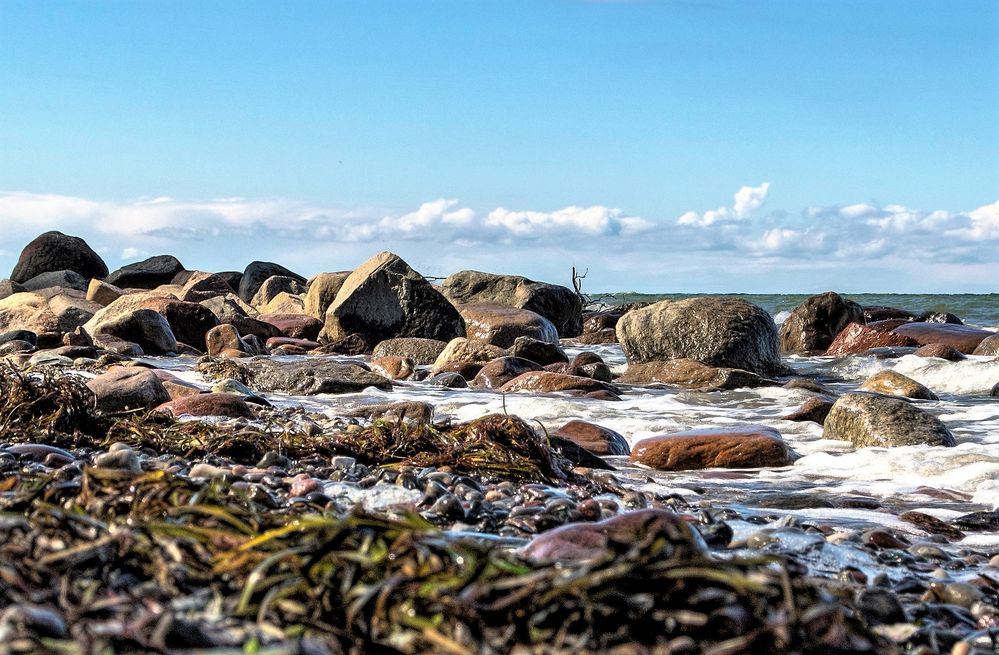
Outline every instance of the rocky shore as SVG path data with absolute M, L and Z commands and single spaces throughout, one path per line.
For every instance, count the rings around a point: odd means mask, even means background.
M 765 310 L 738 298 L 710 297 L 595 310 L 574 290 L 514 276 L 462 270 L 435 286 L 393 253 L 381 253 L 351 271 L 322 273 L 309 280 L 276 263 L 254 261 L 241 272 L 196 272 L 165 254 L 112 271 L 82 239 L 49 231 L 27 245 L 0 294 L 0 642 L 12 652 L 505 653 L 988 653 L 999 643 L 999 548 L 963 544 L 968 536 L 999 533 L 999 513 L 945 489 L 930 489 L 947 519 L 913 505 L 860 494 L 831 498 L 779 486 L 755 497 L 667 491 L 662 483 L 695 472 L 704 488 L 786 469 L 801 457 L 778 426 L 744 421 L 666 430 L 635 441 L 596 421 L 573 419 L 548 427 L 506 412 L 506 399 L 528 397 L 595 408 L 651 392 L 709 397 L 742 390 L 793 392 L 804 400 L 777 425 L 807 423 L 844 449 L 927 453 L 960 447 L 960 435 L 930 407 L 938 392 L 895 370 L 879 371 L 856 385 L 796 370 L 801 357 L 921 357 L 947 363 L 992 362 L 999 354 L 998 334 L 962 324 L 958 316 L 859 305 L 833 292 L 809 297 L 779 327 Z M 798 509 L 865 510 L 875 524 L 853 529 Z M 472 396 L 483 405 L 500 398 L 502 409 L 460 419 L 442 409 Z M 626 367 L 607 358 L 608 348 L 624 355 Z

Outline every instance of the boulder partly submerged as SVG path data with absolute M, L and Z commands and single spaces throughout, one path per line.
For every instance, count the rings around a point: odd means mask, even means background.
M 742 369 L 709 366 L 695 360 L 686 358 L 666 361 L 656 361 L 630 364 L 625 372 L 617 381 L 623 384 L 645 385 L 652 384 L 662 384 L 683 388 L 709 391 L 776 386 L 778 382 Z
M 744 427 L 693 430 L 650 437 L 636 443 L 631 455 L 632 460 L 653 468 L 666 471 L 695 470 L 710 468 L 754 468 L 787 466 L 790 462 L 790 451 L 777 430 L 764 426 L 748 426 Z
M 857 447 L 887 447 L 921 445 L 938 446 L 954 446 L 956 442 L 951 432 L 938 418 L 903 399 L 871 393 L 850 393 L 842 396 L 835 402 L 823 424 L 823 438 L 849 441 Z
M 835 292 L 826 292 L 808 298 L 794 309 L 780 327 L 779 331 L 781 351 L 785 352 L 807 354 L 822 353 L 831 345 L 838 334 L 850 323 L 861 323 L 865 321 L 863 308 L 855 302 L 845 299 Z
M 787 371 L 781 362 L 777 327 L 770 315 L 755 305 L 739 298 L 709 296 L 663 301 L 627 313 L 617 323 L 617 336 L 629 364 L 677 359 L 692 359 L 710 366 L 742 369 L 761 375 L 778 375 Z
M 199 371 L 212 378 L 233 378 L 257 391 L 309 395 L 325 393 L 334 394 L 358 392 L 370 387 L 391 391 L 392 385 L 390 380 L 371 371 L 359 364 L 321 358 L 284 362 L 263 358 L 256 358 L 239 362 L 207 358 L 200 361 L 197 367 Z

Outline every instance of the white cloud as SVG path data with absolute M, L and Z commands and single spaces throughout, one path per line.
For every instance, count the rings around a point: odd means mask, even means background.
M 702 214 L 693 211 L 689 211 L 681 215 L 677 220 L 677 224 L 694 226 L 707 227 L 720 222 L 732 221 L 745 219 L 762 207 L 766 201 L 770 186 L 770 182 L 765 182 L 758 187 L 742 186 L 734 195 L 734 204 L 730 207 L 720 207 L 714 210 L 707 211 Z
M 502 208 L 498 208 L 489 213 L 485 221 L 485 226 L 497 228 L 516 237 L 534 237 L 555 232 L 565 232 L 570 235 L 574 233 L 589 236 L 609 236 L 637 234 L 652 228 L 653 223 L 642 218 L 623 216 L 621 210 L 601 206 L 581 207 L 571 206 L 554 212 L 522 211 L 513 211 Z

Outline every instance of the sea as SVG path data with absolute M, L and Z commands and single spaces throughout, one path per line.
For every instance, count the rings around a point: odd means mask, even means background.
M 698 428 L 764 425 L 778 430 L 795 454 L 794 464 L 781 468 L 662 472 L 631 464 L 626 457 L 609 458 L 624 485 L 661 494 L 677 494 L 700 508 L 734 508 L 744 518 L 730 522 L 739 539 L 760 529 L 760 521 L 809 522 L 849 533 L 887 526 L 917 542 L 930 536 L 898 517 L 907 510 L 917 510 L 944 520 L 999 508 L 999 398 L 990 397 L 990 390 L 999 380 L 999 357 L 973 357 L 957 362 L 908 355 L 891 360 L 853 354 L 846 357 L 786 357 L 785 363 L 838 393 L 852 391 L 878 371 L 891 369 L 917 380 L 939 395 L 939 401 L 912 401 L 941 419 L 955 435 L 957 447 L 854 448 L 849 442 L 826 439 L 818 423 L 786 421 L 780 418 L 798 409 L 811 394 L 803 390 L 772 387 L 706 393 L 674 389 L 623 386 L 622 402 L 612 402 L 560 395 L 500 394 L 485 390 L 436 388 L 424 382 L 397 382 L 392 391 L 367 390 L 353 394 L 299 397 L 267 394 L 272 403 L 339 416 L 368 404 L 407 400 L 427 401 L 435 406 L 435 417 L 465 422 L 493 412 L 515 414 L 550 432 L 574 418 L 588 421 L 619 431 L 632 445 L 649 436 Z M 913 311 L 952 312 L 968 324 L 999 332 L 999 295 L 940 295 L 856 294 L 848 297 L 864 305 L 886 305 Z M 787 548 L 811 549 L 808 559 L 816 574 L 834 575 L 846 565 L 874 572 L 884 569 L 861 549 L 839 549 L 826 543 L 818 552 L 812 542 L 798 544 L 800 533 L 789 533 Z M 769 312 L 779 324 L 806 295 L 740 295 Z M 617 374 L 628 367 L 618 344 L 576 346 L 565 344 L 569 357 L 585 350 L 597 352 Z M 999 532 L 971 532 L 961 541 L 945 546 L 955 553 L 965 547 L 999 553 Z M 644 302 L 695 295 L 614 294 L 613 303 Z M 398 502 L 390 493 L 364 501 L 375 504 Z M 190 368 L 181 374 L 193 382 L 208 385 Z M 889 575 L 903 575 L 905 570 L 889 570 Z

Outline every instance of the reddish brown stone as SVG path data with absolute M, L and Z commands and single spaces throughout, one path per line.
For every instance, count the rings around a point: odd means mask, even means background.
M 994 356 L 999 355 L 999 333 L 993 333 L 992 336 L 987 337 L 981 341 L 972 354 L 979 356 Z
M 916 356 L 925 357 L 934 357 L 944 359 L 950 361 L 958 361 L 966 359 L 965 355 L 948 345 L 936 343 L 937 344 L 930 344 L 917 348 L 912 354 Z
M 913 339 L 920 345 L 934 344 L 936 343 L 948 345 L 965 354 L 971 354 L 983 340 L 996 334 L 992 332 L 957 324 L 939 323 L 913 322 L 898 326 L 893 330 L 893 334 L 900 334 Z
M 518 357 L 500 357 L 489 362 L 482 367 L 471 382 L 471 386 L 479 388 L 496 389 L 526 372 L 540 370 L 540 366 L 529 360 Z
M 739 428 L 694 430 L 651 437 L 637 443 L 632 452 L 632 460 L 660 470 L 693 470 L 709 468 L 750 468 L 787 466 L 790 462 L 790 452 L 777 431 L 765 426 L 751 426 Z
M 607 328 L 596 332 L 583 334 L 573 340 L 578 343 L 586 345 L 595 345 L 613 343 L 617 343 L 617 336 L 616 329 L 612 328 Z
M 763 378 L 756 374 L 745 370 L 729 368 L 716 368 L 691 359 L 676 359 L 667 361 L 658 361 L 630 364 L 624 374 L 617 380 L 622 383 L 643 385 L 648 384 L 665 384 L 682 388 L 708 391 L 743 388 L 752 388 L 776 385 L 775 381 Z
M 234 418 L 253 418 L 253 411 L 241 395 L 228 393 L 204 393 L 206 394 L 190 395 L 172 400 L 157 407 L 157 411 L 164 412 L 176 417 L 183 415 L 198 416 L 220 416 Z
M 813 397 L 806 400 L 798 410 L 782 417 L 781 419 L 798 422 L 811 421 L 819 424 L 823 424 L 835 401 L 831 398 L 821 397 Z
M 407 358 L 393 355 L 372 359 L 370 365 L 373 371 L 393 380 L 407 379 L 413 374 L 416 368 L 412 361 Z
M 626 439 L 619 433 L 613 430 L 581 420 L 571 420 L 552 434 L 552 435 L 569 440 L 592 453 L 599 455 L 630 455 L 630 447 Z
M 917 342 L 912 338 L 881 329 L 874 324 L 868 325 L 862 325 L 858 323 L 851 323 L 839 333 L 825 353 L 829 356 L 840 356 L 863 353 L 872 348 L 918 346 Z M 880 323 L 890 323 L 893 321 L 883 321 Z
M 284 346 L 292 346 L 307 351 L 313 350 L 319 347 L 320 344 L 318 342 L 305 339 L 300 339 L 289 337 L 272 337 L 267 339 L 265 347 L 269 350 Z
M 616 389 L 611 385 L 588 378 L 545 371 L 533 371 L 522 374 L 504 385 L 499 389 L 503 392 L 527 391 L 541 393 L 547 393 L 573 390 L 586 392 L 597 391 L 608 391 L 616 393 Z
M 313 317 L 303 314 L 259 314 L 256 319 L 276 326 L 285 336 L 297 339 L 316 341 L 324 323 Z
M 207 334 L 205 338 L 207 346 L 207 353 L 210 355 L 221 355 L 233 352 L 242 353 L 246 353 L 246 348 L 236 328 L 230 324 L 223 324 L 211 329 Z

